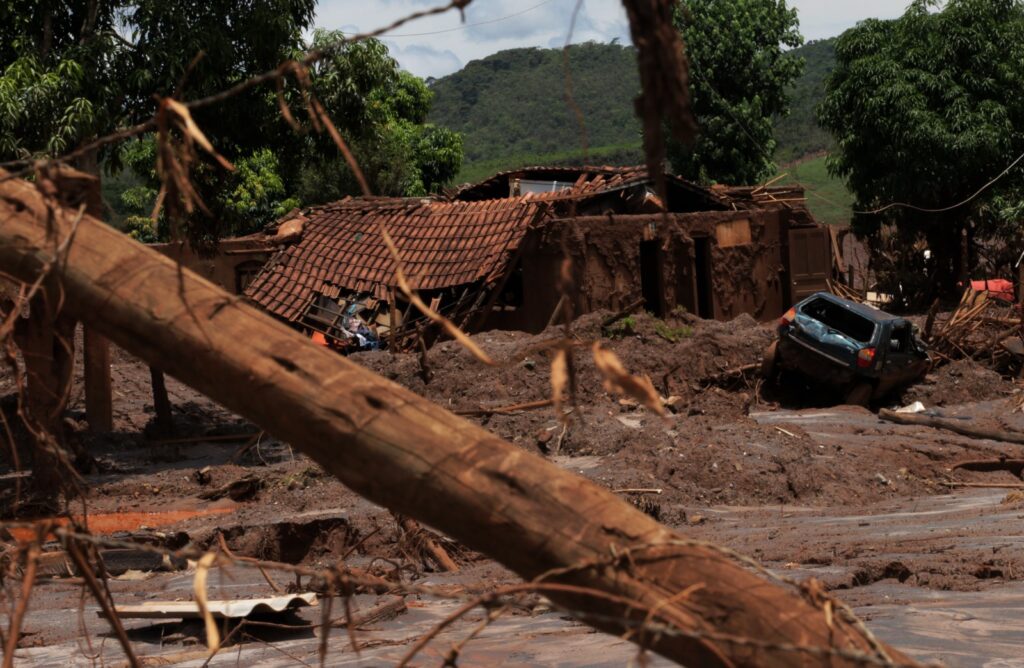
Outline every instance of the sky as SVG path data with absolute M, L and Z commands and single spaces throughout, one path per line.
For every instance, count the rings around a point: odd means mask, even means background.
M 461 69 L 468 62 L 505 49 L 521 47 L 562 47 L 566 42 L 576 0 L 473 0 L 465 12 L 465 25 L 461 22 L 457 9 L 411 22 L 382 37 L 403 68 L 421 77 L 439 77 Z M 789 5 L 798 9 L 802 33 L 807 40 L 832 37 L 865 18 L 893 18 L 901 14 L 909 0 L 790 0 Z M 373 30 L 409 14 L 443 4 L 443 0 L 319 0 L 316 27 L 354 32 Z M 582 0 L 572 35 L 572 43 L 592 40 L 608 42 L 616 38 L 622 43 L 629 43 L 628 23 L 620 0 Z

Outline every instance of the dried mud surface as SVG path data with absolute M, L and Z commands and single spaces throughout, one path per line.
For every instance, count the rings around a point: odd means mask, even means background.
M 576 393 L 567 422 L 561 422 L 552 407 L 467 417 L 504 438 L 610 488 L 660 491 L 622 494 L 650 514 L 692 536 L 731 546 L 796 579 L 815 577 L 866 612 L 895 602 L 934 601 L 936 596 L 994 595 L 1024 576 L 1018 523 L 1024 512 L 1020 500 L 999 490 L 949 489 L 944 482 L 1020 484 L 1009 472 L 974 473 L 951 469 L 962 460 L 1024 456 L 1024 446 L 974 440 L 929 428 L 893 425 L 862 408 L 835 405 L 829 394 L 797 382 L 765 389 L 756 376 L 723 373 L 757 363 L 774 332 L 746 316 L 729 322 L 706 322 L 684 315 L 658 320 L 644 313 L 602 332 L 602 312 L 578 319 L 572 326 Z M 92 436 L 85 429 L 80 381 L 72 392 L 67 430 L 95 459 L 83 472 L 90 512 L 123 519 L 122 530 L 154 536 L 167 543 L 217 547 L 221 537 L 237 555 L 323 567 L 345 556 L 347 563 L 386 572 L 390 564 L 402 565 L 405 578 L 460 588 L 487 586 L 516 579 L 498 564 L 439 537 L 464 569 L 457 575 L 440 575 L 423 555 L 411 550 L 390 514 L 351 492 L 304 456 L 266 434 L 247 450 L 243 441 L 216 440 L 226 434 L 259 432 L 258 428 L 174 380 L 167 379 L 179 437 L 194 437 L 186 443 L 152 441 L 152 403 L 148 367 L 115 349 L 112 369 L 115 392 L 115 434 Z M 432 347 L 424 373 L 419 356 L 381 352 L 355 355 L 350 359 L 454 411 L 473 411 L 543 400 L 550 396 L 550 340 L 566 335 L 561 327 L 537 335 L 494 331 L 472 337 L 500 366 L 487 368 L 455 342 Z M 969 361 L 947 365 L 881 405 L 897 406 L 914 401 L 980 425 L 1024 431 L 1024 414 L 1012 411 L 1018 390 L 1013 382 Z M 39 606 L 28 621 L 33 633 L 23 644 L 39 647 L 38 665 L 48 665 L 46 648 L 73 647 L 79 631 L 53 621 L 78 606 L 78 588 L 55 583 L 41 590 Z M 668 416 L 660 418 L 632 400 L 607 393 L 590 354 L 590 343 L 599 339 L 635 374 L 646 375 L 669 402 Z M 575 665 L 597 661 L 572 660 L 579 626 L 550 612 L 513 628 L 529 637 L 534 628 L 538 660 Z M 946 658 L 953 665 L 973 665 L 914 633 L 913 623 L 886 607 L 875 630 L 927 658 Z M 180 597 L 184 573 L 161 573 L 142 581 L 116 582 L 117 594 L 131 600 Z M 441 618 L 411 616 L 417 624 L 381 627 L 390 634 L 404 628 L 406 640 L 388 646 L 403 647 Z M 0 404 L 11 419 L 17 403 L 10 377 L 0 377 Z M 202 499 L 210 490 L 250 479 L 237 498 Z M 986 649 L 983 630 L 958 628 L 947 635 Z M 501 647 L 482 643 L 481 662 L 501 663 Z M 615 645 L 610 665 L 620 665 L 633 657 L 628 645 Z M 547 655 L 542 637 L 550 632 L 568 648 Z M 364 665 L 392 664 L 397 656 L 382 649 Z M 962 597 L 934 613 L 955 616 Z M 268 595 L 261 580 L 246 585 L 253 595 Z M 1022 649 L 1011 642 L 1007 654 Z M 9 482 L 0 491 L 10 498 Z

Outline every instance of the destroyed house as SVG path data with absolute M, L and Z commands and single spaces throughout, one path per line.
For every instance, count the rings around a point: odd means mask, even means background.
M 643 168 L 553 167 L 509 171 L 441 198 L 353 198 L 291 214 L 282 224 L 293 230 L 243 292 L 250 300 L 277 317 L 339 347 L 411 346 L 437 331 L 395 286 L 396 260 L 383 240 L 381 229 L 393 239 L 404 274 L 423 301 L 468 332 L 497 328 L 539 332 L 552 322 L 564 299 L 575 315 L 602 309 L 619 310 L 643 297 L 646 309 L 658 316 L 680 307 L 706 318 L 729 319 L 745 312 L 765 321 L 779 316 L 791 303 L 827 286 L 833 258 L 829 231 L 814 222 L 802 203 L 802 191 L 796 188 L 706 188 L 669 176 L 663 203 Z M 571 279 L 566 285 L 561 278 L 564 259 L 571 259 Z

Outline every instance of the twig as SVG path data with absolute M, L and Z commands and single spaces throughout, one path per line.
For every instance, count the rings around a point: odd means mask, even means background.
M 663 493 L 663 489 L 659 488 L 623 488 L 611 490 L 614 492 L 612 493 L 631 494 L 655 494 L 659 495 Z
M 645 304 L 646 302 L 645 298 L 641 298 L 630 304 L 616 313 L 604 319 L 601 324 L 601 328 L 604 329 L 608 328 L 619 320 L 629 315 Z
M 21 634 L 20 629 L 27 610 L 35 580 L 40 550 L 38 539 L 28 549 L 26 557 L 27 561 L 23 576 L 21 594 L 16 607 L 12 615 L 4 650 L 3 668 L 13 668 L 14 657 Z M 45 533 L 40 532 L 40 540 Z
M 129 665 L 133 668 L 139 668 L 141 665 L 135 655 L 120 619 L 110 601 L 104 594 L 92 570 L 83 555 L 78 543 L 71 539 L 67 544 L 67 551 L 84 578 L 86 583 L 114 631 L 126 655 Z
M 554 403 L 552 399 L 541 400 L 490 408 L 483 408 L 454 411 L 455 415 L 466 416 L 477 416 L 497 414 L 505 414 L 519 411 L 549 407 Z

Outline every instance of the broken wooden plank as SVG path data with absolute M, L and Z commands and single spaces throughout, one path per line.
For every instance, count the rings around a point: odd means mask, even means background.
M 953 470 L 959 469 L 977 472 L 989 472 L 1004 471 L 1009 472 L 1021 478 L 1024 471 L 1024 459 L 1016 459 L 998 458 L 1000 459 L 987 460 L 967 461 L 958 463 L 953 466 Z
M 828 654 L 833 667 L 863 665 L 865 657 L 883 656 L 913 666 L 904 655 L 879 643 L 844 615 L 826 615 L 824 602 L 751 571 L 728 552 L 671 531 L 607 490 L 502 439 L 327 349 L 98 220 L 85 216 L 66 255 L 57 262 L 54 239 L 68 239 L 75 215 L 61 208 L 50 209 L 34 186 L 0 175 L 0 270 L 26 282 L 57 266 L 66 308 L 123 349 L 174 376 L 309 455 L 350 488 L 377 503 L 413 517 L 498 560 L 528 580 L 541 578 L 542 593 L 594 626 L 627 637 L 671 659 L 694 666 L 805 666 L 808 655 L 788 649 L 807 646 Z M 655 624 L 665 632 L 637 630 L 643 624 Z

